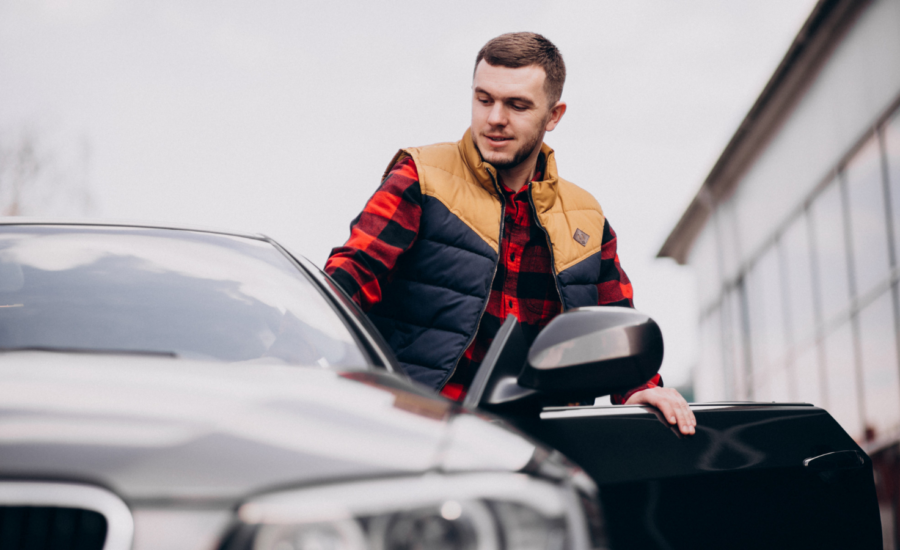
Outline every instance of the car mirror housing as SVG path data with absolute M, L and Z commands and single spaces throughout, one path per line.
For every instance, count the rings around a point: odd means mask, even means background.
M 575 309 L 557 316 L 539 334 L 530 348 L 525 365 L 518 378 L 518 385 L 552 395 L 559 395 L 567 398 L 600 396 L 629 390 L 646 382 L 658 372 L 663 358 L 663 338 L 659 327 L 649 316 L 629 308 L 593 306 Z
M 534 389 L 524 388 L 518 384 L 518 378 L 522 372 L 527 357 L 528 343 L 515 315 L 509 315 L 497 333 L 476 374 L 464 400 L 464 406 L 472 408 L 483 407 L 490 409 L 528 406 L 537 393 Z

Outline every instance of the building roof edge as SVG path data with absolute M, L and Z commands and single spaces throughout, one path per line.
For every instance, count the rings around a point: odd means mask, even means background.
M 854 20 L 870 0 L 819 0 L 798 33 L 782 60 L 706 177 L 699 190 L 657 253 L 658 258 L 670 257 L 684 266 L 696 238 L 707 222 L 716 204 L 731 196 L 743 174 L 784 120 L 784 114 L 792 108 Z

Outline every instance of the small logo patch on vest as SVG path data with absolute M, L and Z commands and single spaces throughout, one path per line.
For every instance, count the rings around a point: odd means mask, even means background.
M 583 246 L 587 246 L 586 245 L 589 239 L 589 235 L 577 228 L 573 237 L 575 241 Z

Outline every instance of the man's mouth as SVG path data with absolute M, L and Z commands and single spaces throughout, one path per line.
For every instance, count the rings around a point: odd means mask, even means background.
M 506 142 L 511 141 L 513 138 L 501 136 L 497 136 L 485 135 L 485 138 L 493 145 L 502 145 Z

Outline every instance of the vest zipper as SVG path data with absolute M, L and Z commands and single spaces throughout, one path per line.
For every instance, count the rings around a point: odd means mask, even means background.
M 438 392 L 440 392 L 456 371 L 461 359 L 476 337 L 480 328 L 480 324 L 484 314 L 489 304 L 490 296 L 493 284 L 501 259 L 502 249 L 501 247 L 503 235 L 505 215 L 505 198 L 492 176 L 493 181 L 501 200 L 501 209 L 500 230 L 498 238 L 498 256 L 494 268 L 488 289 L 488 294 L 485 300 L 474 331 L 472 335 L 457 358 L 453 368 L 438 388 Z
M 545 236 L 547 242 L 550 255 L 551 271 L 557 291 L 559 295 L 563 311 L 566 310 L 564 298 L 562 293 L 555 266 L 555 259 L 551 240 L 549 234 L 540 222 L 532 196 L 533 186 L 529 189 L 528 198 L 532 209 L 532 213 L 537 226 L 541 229 Z

